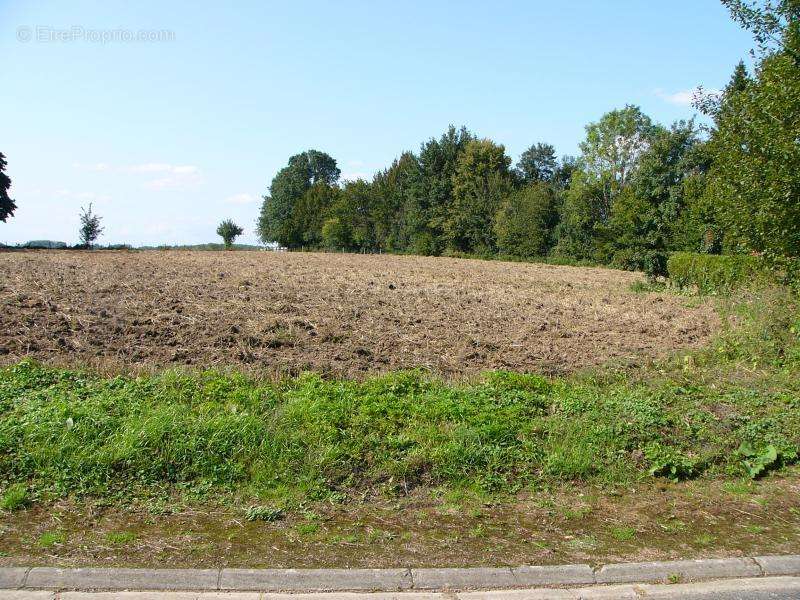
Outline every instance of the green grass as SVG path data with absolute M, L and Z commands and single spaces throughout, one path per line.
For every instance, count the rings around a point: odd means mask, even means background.
M 281 520 L 285 515 L 283 510 L 275 507 L 267 506 L 253 506 L 248 508 L 245 516 L 248 521 L 258 521 L 273 522 Z
M 637 532 L 634 527 L 626 526 L 621 527 L 616 527 L 611 529 L 611 534 L 614 539 L 621 542 L 634 540 Z
M 106 540 L 113 545 L 118 546 L 122 546 L 128 544 L 132 542 L 136 539 L 136 534 L 132 532 L 126 531 L 121 531 L 119 532 L 108 532 L 106 535 Z
M 309 522 L 297 524 L 295 528 L 297 532 L 301 535 L 311 535 L 316 533 L 319 529 L 319 525 L 317 523 Z
M 18 510 L 25 507 L 29 501 L 28 492 L 26 486 L 21 483 L 14 483 L 5 490 L 0 498 L 0 509 L 10 511 Z
M 521 373 L 492 372 L 471 383 L 448 384 L 421 372 L 401 372 L 362 381 L 329 381 L 311 373 L 277 383 L 256 380 L 237 373 L 168 371 L 144 377 L 104 377 L 80 371 L 48 367 L 28 361 L 0 369 L 0 481 L 6 490 L 2 503 L 21 486 L 44 498 L 86 494 L 124 501 L 139 494 L 177 492 L 192 500 L 251 498 L 248 518 L 272 520 L 284 509 L 321 499 L 335 502 L 372 493 L 400 496 L 418 487 L 435 488 L 448 499 L 486 498 L 573 481 L 613 486 L 651 478 L 762 477 L 797 460 L 800 441 L 800 346 L 791 318 L 797 319 L 796 305 L 784 298 L 763 297 L 737 306 L 737 325 L 708 350 L 648 369 L 554 379 Z
M 66 540 L 66 534 L 60 531 L 49 531 L 41 534 L 37 541 L 37 545 L 42 548 L 51 548 L 54 546 L 63 544 Z

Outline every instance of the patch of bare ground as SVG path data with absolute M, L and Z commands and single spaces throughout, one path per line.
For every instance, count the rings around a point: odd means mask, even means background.
M 794 553 L 800 545 L 800 509 L 796 503 L 800 488 L 797 470 L 786 475 L 757 482 L 691 481 L 686 483 L 638 486 L 613 492 L 589 486 L 522 495 L 514 501 L 495 504 L 467 498 L 440 497 L 421 490 L 409 497 L 340 504 L 312 503 L 276 522 L 246 521 L 244 509 L 206 505 L 180 506 L 167 499 L 166 504 L 155 500 L 124 509 L 71 500 L 0 514 L 0 566 L 21 565 L 177 567 L 261 567 L 286 568 L 315 567 L 488 566 L 531 564 L 597 563 Z
M 228 367 L 277 375 L 313 370 L 332 376 L 360 377 L 366 374 L 421 367 L 448 378 L 465 377 L 486 369 L 509 369 L 553 374 L 566 373 L 609 362 L 639 362 L 679 349 L 700 347 L 718 327 L 719 319 L 710 303 L 688 306 L 684 299 L 670 294 L 635 294 L 629 288 L 642 275 L 616 270 L 426 257 L 307 253 L 155 251 L 140 252 L 29 251 L 0 253 L 0 361 L 9 364 L 30 356 L 48 363 L 111 370 L 151 370 L 167 366 Z

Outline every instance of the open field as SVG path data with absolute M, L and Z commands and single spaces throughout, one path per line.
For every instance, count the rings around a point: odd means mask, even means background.
M 260 373 L 293 374 L 306 369 L 336 376 L 359 377 L 371 373 L 422 367 L 446 377 L 464 377 L 488 369 L 508 369 L 553 374 L 570 372 L 611 361 L 635 362 L 705 343 L 720 322 L 711 305 L 667 294 L 635 294 L 629 289 L 642 275 L 615 270 L 423 257 L 252 252 L 58 252 L 0 252 L 0 360 L 7 365 L 27 356 L 55 364 L 97 368 L 105 371 L 149 369 L 165 366 L 231 366 Z

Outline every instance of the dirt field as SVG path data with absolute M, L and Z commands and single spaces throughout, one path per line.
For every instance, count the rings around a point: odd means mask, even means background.
M 172 365 L 235 366 L 267 373 L 291 373 L 311 369 L 340 377 L 422 366 L 447 377 L 463 377 L 485 369 L 511 369 L 558 374 L 614 360 L 631 361 L 703 344 L 717 327 L 718 318 L 710 305 L 689 306 L 687 299 L 668 294 L 635 294 L 629 288 L 641 275 L 613 270 L 421 257 L 250 252 L 106 252 L 32 251 L 0 253 L 0 361 L 8 364 L 28 355 L 51 363 L 90 366 L 102 369 L 148 369 Z

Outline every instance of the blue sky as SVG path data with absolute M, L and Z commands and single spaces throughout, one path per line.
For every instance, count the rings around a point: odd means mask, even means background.
M 732 22 L 718 0 L 651 2 L 645 0 L 575 1 L 356 2 L 351 0 L 302 2 L 114 2 L 12 2 L 0 0 L 0 51 L 3 87 L 0 97 L 0 151 L 6 155 L 18 211 L 6 224 L 0 223 L 0 242 L 14 243 L 38 238 L 76 242 L 79 207 L 92 202 L 107 228 L 102 243 L 160 244 L 215 241 L 216 223 L 229 216 L 246 228 L 241 241 L 252 242 L 261 196 L 290 155 L 309 148 L 324 150 L 336 158 L 345 177 L 368 177 L 406 149 L 412 150 L 453 123 L 504 144 L 514 160 L 533 142 L 550 141 L 561 154 L 575 154 L 586 124 L 611 109 L 635 103 L 656 120 L 665 123 L 696 113 L 686 101 L 693 87 L 721 88 L 738 60 L 747 59 L 752 40 Z M 129 41 L 123 37 L 141 31 L 156 32 L 154 41 Z

